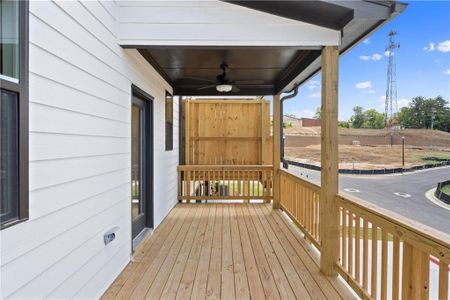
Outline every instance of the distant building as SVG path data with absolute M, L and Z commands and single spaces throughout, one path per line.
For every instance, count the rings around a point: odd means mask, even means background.
M 287 115 L 286 114 L 283 118 L 284 122 L 288 124 L 290 124 L 294 127 L 313 127 L 320 126 L 320 119 L 310 118 L 298 118 L 293 116 Z

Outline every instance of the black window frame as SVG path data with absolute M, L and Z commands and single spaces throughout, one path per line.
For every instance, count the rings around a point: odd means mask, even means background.
M 29 96 L 28 92 L 29 74 L 28 70 L 29 66 L 29 5 L 28 1 L 19 1 L 19 77 L 18 82 L 11 81 L 3 77 L 0 78 L 0 89 L 8 91 L 17 94 L 18 98 L 18 179 L 18 212 L 17 217 L 4 221 L 0 221 L 0 231 L 18 223 L 28 220 L 29 216 L 29 145 Z
M 165 99 L 164 108 L 165 112 L 164 116 L 165 120 L 165 151 L 173 151 L 174 139 L 173 129 L 174 125 L 174 96 L 167 91 L 166 91 L 165 95 Z M 171 98 L 172 106 L 171 110 L 172 114 L 170 126 L 169 127 L 169 123 L 167 119 L 167 104 L 169 96 Z M 168 138 L 170 135 L 170 139 Z

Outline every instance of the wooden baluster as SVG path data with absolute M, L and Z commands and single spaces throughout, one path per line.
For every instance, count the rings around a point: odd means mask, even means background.
M 299 185 L 300 192 L 299 197 L 300 195 L 300 212 L 299 216 L 300 216 L 299 220 L 300 224 L 305 225 L 304 220 L 305 209 L 304 194 L 304 187 L 301 185 Z
M 365 219 L 363 219 L 364 224 L 363 231 L 363 285 L 362 283 L 364 290 L 368 290 L 368 241 L 368 221 Z
M 314 197 L 315 205 L 315 220 L 316 236 L 316 240 L 319 240 L 319 218 L 320 214 L 319 201 L 319 195 L 316 191 L 315 194 L 315 199 Z
M 182 196 L 181 181 L 181 177 L 182 171 L 180 170 L 177 171 L 178 175 L 178 197 L 179 199 L 177 200 L 181 201 L 180 198 Z
M 429 279 L 430 257 L 427 253 L 422 251 L 417 248 L 413 248 L 413 256 L 415 260 L 415 266 L 416 268 L 413 273 L 414 277 L 414 298 L 418 298 L 427 300 L 429 297 Z
M 403 274 L 402 287 L 402 299 L 428 299 L 429 295 L 429 255 L 419 249 L 415 248 L 408 243 L 404 242 L 403 245 L 403 269 L 402 276 Z
M 226 173 L 227 182 L 228 186 L 227 192 L 227 196 L 231 196 L 232 195 L 231 192 L 231 183 L 230 174 L 230 170 L 227 170 Z
M 309 224 L 310 220 L 309 215 L 310 210 L 309 193 L 309 189 L 308 191 L 305 187 L 305 201 L 306 205 L 305 216 L 305 227 L 308 232 L 310 231 L 309 228 Z
M 240 197 L 241 195 L 241 175 L 239 169 L 236 172 L 236 196 Z
M 378 249 L 377 245 L 378 235 L 378 228 L 373 222 L 372 225 L 372 246 L 371 273 L 371 293 L 370 293 L 373 298 L 377 298 L 377 269 Z
M 360 216 L 355 214 L 355 278 L 358 283 L 361 283 L 360 270 L 360 236 L 361 232 L 360 227 Z
M 244 203 L 248 203 L 249 189 L 249 180 L 248 171 L 243 171 L 243 175 L 244 180 L 243 185 L 243 193 L 245 198 Z
M 392 300 L 399 299 L 399 261 L 400 241 L 398 237 L 394 236 L 393 239 L 393 259 L 392 280 Z
M 448 271 L 449 266 L 448 264 L 442 261 L 440 261 L 439 268 L 439 286 L 438 284 L 439 293 L 438 295 L 439 299 L 448 299 L 448 279 L 449 269 Z
M 402 278 L 402 298 L 405 299 L 411 299 L 411 286 L 412 276 L 411 272 L 412 266 L 411 267 L 412 261 L 412 247 L 409 243 L 403 242 L 403 251 Z
M 347 212 L 345 208 L 342 208 L 342 232 L 341 236 L 342 238 L 341 242 L 342 256 L 341 254 L 342 263 L 341 263 L 344 270 L 348 269 L 347 268 L 347 263 L 346 259 L 347 255 L 346 245 L 347 229 Z
M 268 181 L 269 175 L 267 170 L 265 170 L 264 173 L 264 177 L 263 186 L 264 196 L 266 197 L 265 202 L 268 203 L 269 201 L 269 188 Z
M 186 172 L 186 182 L 187 186 L 186 191 L 187 196 L 186 198 L 187 202 L 189 202 L 191 193 L 190 191 L 191 189 L 190 175 L 191 171 L 189 170 L 188 170 Z
M 309 216 L 309 231 L 313 237 L 314 235 L 314 207 L 313 196 L 313 192 L 309 187 L 309 209 L 310 207 Z
M 348 273 L 351 275 L 353 275 L 353 214 L 349 209 L 348 214 L 348 223 L 349 221 L 348 228 L 348 257 L 347 261 L 348 265 Z
M 300 204 L 301 206 L 300 200 L 299 189 L 299 185 L 296 183 L 294 183 L 294 198 L 296 210 L 295 213 L 295 217 L 298 221 L 301 213 L 301 211 Z
M 388 255 L 388 234 L 386 230 L 382 229 L 382 242 L 381 251 L 382 249 L 381 258 L 381 299 L 383 300 L 387 299 L 387 279 L 388 265 L 387 261 Z

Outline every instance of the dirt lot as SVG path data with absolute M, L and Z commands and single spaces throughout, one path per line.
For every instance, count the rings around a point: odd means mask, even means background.
M 422 130 L 401 130 L 394 133 L 399 139 L 394 139 L 394 147 L 388 146 L 390 139 L 390 130 L 353 129 L 339 128 L 339 167 L 349 169 L 378 169 L 402 167 L 402 157 L 401 136 L 405 136 L 407 143 L 405 150 L 405 166 L 408 167 L 450 158 L 450 133 L 438 131 Z M 320 127 L 310 127 L 308 128 L 289 128 L 285 131 L 287 135 L 285 153 L 285 158 L 313 164 L 320 165 Z M 351 140 L 361 140 L 361 146 L 351 145 Z M 296 136 L 288 140 L 291 134 Z

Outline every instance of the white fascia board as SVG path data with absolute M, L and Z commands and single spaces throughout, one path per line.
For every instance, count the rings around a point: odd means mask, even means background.
M 329 46 L 340 45 L 341 37 L 340 31 L 277 16 L 236 5 L 216 0 L 204 1 L 145 1 L 121 2 L 119 7 L 118 36 L 119 44 L 123 46 L 150 46 L 154 45 L 183 46 L 309 46 Z

